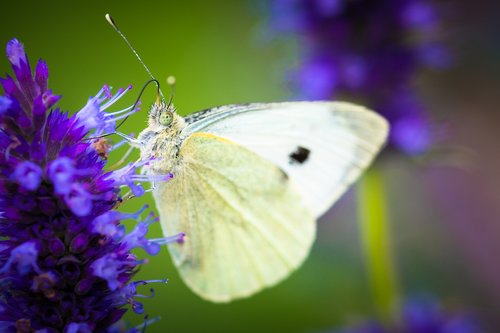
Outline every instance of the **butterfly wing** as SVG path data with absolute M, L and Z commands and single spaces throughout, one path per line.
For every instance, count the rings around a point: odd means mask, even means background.
M 266 287 L 272 286 L 282 280 L 301 264 L 308 254 L 315 235 L 315 217 L 303 203 L 293 183 L 281 169 L 248 149 L 230 141 L 211 134 L 193 133 L 183 141 L 178 158 L 178 164 L 174 171 L 175 176 L 171 181 L 158 184 L 153 193 L 160 213 L 163 232 L 167 235 L 183 231 L 187 234 L 184 244 L 170 244 L 169 248 L 174 262 L 187 285 L 203 298 L 217 302 L 223 302 L 248 296 Z
M 343 102 L 287 102 L 263 104 L 230 105 L 198 112 L 186 118 L 188 125 L 181 134 L 185 136 L 201 131 L 224 137 L 245 147 L 281 168 L 296 185 L 303 201 L 316 217 L 321 216 L 346 190 L 350 184 L 356 180 L 361 173 L 371 162 L 386 140 L 388 132 L 387 122 L 379 115 L 363 107 Z

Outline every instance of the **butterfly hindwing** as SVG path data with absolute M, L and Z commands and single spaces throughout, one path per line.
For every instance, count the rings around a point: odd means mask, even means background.
M 161 183 L 153 190 L 160 214 L 163 231 L 167 235 L 183 231 L 188 235 L 184 243 L 169 245 L 173 260 L 185 282 L 197 293 L 205 299 L 222 302 L 251 295 L 261 289 L 274 285 L 286 277 L 303 262 L 309 251 L 315 235 L 315 217 L 304 204 L 291 179 L 277 166 L 244 147 L 229 140 L 208 133 L 193 133 L 182 142 L 174 179 L 166 183 Z

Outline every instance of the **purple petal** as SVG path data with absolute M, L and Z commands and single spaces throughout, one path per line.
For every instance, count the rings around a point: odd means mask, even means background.
M 15 94 L 18 90 L 15 80 L 12 77 L 8 76 L 5 78 L 0 78 L 0 83 L 7 96 L 11 96 Z
M 27 60 L 23 45 L 16 39 L 11 39 L 7 44 L 7 56 L 9 60 L 14 66 L 19 67 L 21 66 L 21 63 L 27 63 Z
M 70 323 L 66 328 L 64 331 L 64 333 L 92 333 L 92 329 L 91 328 L 88 324 L 84 323 Z
M 48 171 L 48 175 L 54 185 L 55 193 L 60 194 L 67 194 L 71 190 L 71 186 L 75 172 L 74 165 L 73 167 L 74 161 L 67 157 L 62 157 L 53 161 L 49 166 Z
M 101 112 L 99 102 L 97 98 L 90 98 L 87 103 L 76 115 L 77 119 L 81 122 L 87 131 L 96 128 L 103 127 L 104 125 L 105 116 L 104 112 Z
M 13 175 L 13 179 L 23 187 L 31 191 L 36 190 L 39 186 L 41 182 L 42 178 L 42 169 L 37 165 L 29 161 L 24 161 L 17 165 Z
M 81 233 L 76 236 L 73 239 L 70 244 L 70 251 L 73 253 L 80 253 L 84 251 L 86 249 L 89 242 L 89 239 L 86 233 Z
M 40 59 L 37 64 L 35 71 L 35 80 L 36 82 L 39 86 L 42 93 L 46 91 L 47 89 L 49 71 L 48 73 L 48 67 L 45 61 L 44 61 Z
M 123 268 L 123 261 L 117 260 L 115 254 L 109 254 L 100 258 L 93 262 L 91 266 L 94 276 L 101 278 L 107 281 L 109 289 L 113 291 L 117 289 L 121 285 L 118 280 L 119 274 Z
M 423 153 L 428 149 L 432 142 L 432 137 L 429 124 L 427 121 L 420 117 L 412 116 L 408 116 L 394 122 L 391 133 L 391 139 L 396 146 L 407 154 L 414 155 Z
M 55 256 L 60 256 L 64 254 L 65 252 L 65 245 L 60 238 L 56 237 L 49 241 L 49 251 Z
M 12 104 L 12 100 L 8 97 L 4 96 L 0 96 L 0 115 L 2 114 L 10 108 Z
M 18 264 L 17 265 L 17 270 L 20 275 L 24 275 L 28 273 L 33 269 L 35 272 L 40 273 L 40 270 L 37 263 L 38 251 L 34 242 L 26 242 L 13 249 L 10 254 L 10 257 L 0 271 L 1 274 L 9 270 L 14 263 Z
M 336 88 L 338 79 L 338 73 L 333 63 L 328 60 L 319 58 L 321 59 L 315 59 L 305 64 L 298 73 L 294 81 L 296 85 L 301 92 L 303 98 L 308 99 L 317 100 L 330 99 Z
M 402 16 L 403 23 L 411 27 L 425 29 L 429 29 L 435 27 L 437 20 L 438 22 L 436 13 L 434 9 L 431 5 L 426 3 L 422 1 L 415 1 L 406 7 L 408 8 L 403 11 Z
M 317 8 L 320 13 L 321 14 L 325 16 L 334 16 L 338 14 L 343 9 L 344 5 L 344 0 L 315 0 L 315 4 Z
M 92 203 L 92 195 L 86 190 L 84 188 L 81 184 L 77 183 L 73 183 L 70 188 L 70 192 L 66 194 L 64 198 L 66 203 L 73 213 L 78 216 L 87 216 L 91 211 L 93 206 Z

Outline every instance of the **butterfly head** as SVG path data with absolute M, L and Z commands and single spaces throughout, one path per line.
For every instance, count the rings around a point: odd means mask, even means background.
M 150 128 L 155 128 L 156 130 L 171 129 L 177 129 L 183 127 L 184 123 L 183 118 L 176 113 L 175 109 L 171 103 L 159 102 L 154 104 L 153 104 L 150 110 L 148 124 Z

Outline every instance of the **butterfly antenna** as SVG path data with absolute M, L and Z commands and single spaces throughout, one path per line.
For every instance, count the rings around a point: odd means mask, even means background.
M 163 94 L 160 88 L 159 82 L 157 81 L 149 69 L 141 58 L 138 53 L 126 37 L 121 31 L 116 24 L 110 14 L 106 14 L 105 17 L 108 22 L 115 30 L 124 40 L 128 46 L 135 55 L 139 61 L 143 66 L 151 78 L 151 79 L 156 81 L 158 89 L 159 95 L 161 95 L 162 100 L 165 101 L 164 95 Z M 159 103 L 158 99 L 157 98 L 157 103 Z
M 174 76 L 168 76 L 166 80 L 167 86 L 168 84 L 171 88 L 169 100 L 167 107 L 168 110 L 171 107 L 175 93 L 175 88 L 176 80 Z
M 159 82 L 155 79 L 154 78 L 147 81 L 142 88 L 135 102 L 132 107 L 132 110 L 135 109 L 135 108 L 140 101 L 141 97 L 148 85 L 154 82 L 156 84 L 157 88 L 157 95 L 158 97 L 160 93 L 163 99 L 163 96 L 159 88 L 160 87 Z M 128 116 L 125 118 L 116 126 L 115 131 L 119 129 L 122 125 L 128 118 Z M 157 101 L 157 105 L 159 103 L 158 99 Z M 109 133 L 112 134 L 114 133 Z

